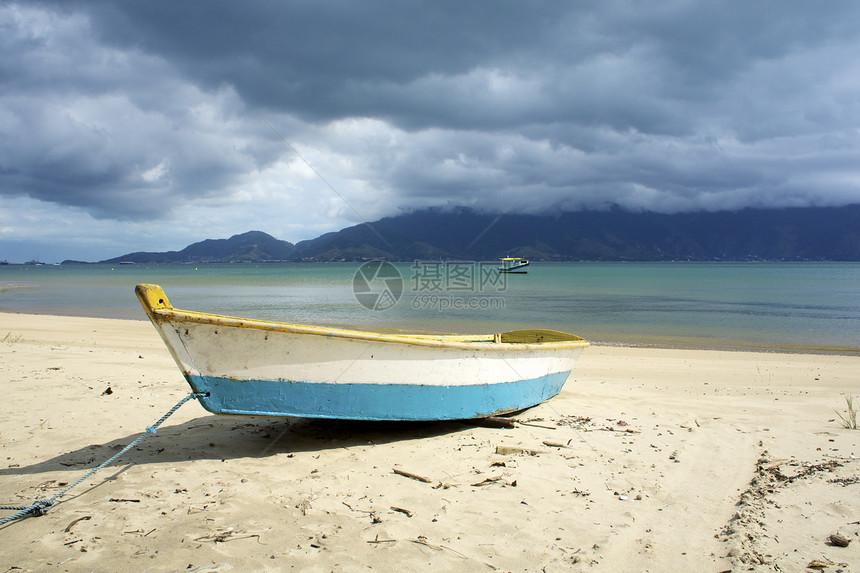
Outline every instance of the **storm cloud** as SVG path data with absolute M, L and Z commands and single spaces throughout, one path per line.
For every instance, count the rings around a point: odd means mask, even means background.
M 836 206 L 860 202 L 860 33 L 860 5 L 849 1 L 824 4 L 671 1 L 648 3 L 314 1 L 281 3 L 80 1 L 3 3 L 0 16 L 0 259 L 51 258 L 101 259 L 138 249 L 163 250 L 255 229 L 295 242 L 354 223 L 430 206 L 464 206 L 495 213 L 622 208 L 666 212 L 816 205 Z

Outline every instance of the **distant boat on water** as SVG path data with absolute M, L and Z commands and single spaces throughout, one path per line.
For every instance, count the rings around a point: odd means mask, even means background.
M 498 269 L 500 273 L 507 273 L 524 274 L 528 272 L 529 260 L 518 257 L 507 257 L 500 259 L 500 265 Z
M 0 260 L 0 265 L 9 265 L 9 261 L 7 260 L 2 260 L 1 262 Z
M 25 263 L 26 265 L 37 266 L 44 265 L 44 263 L 35 259 Z

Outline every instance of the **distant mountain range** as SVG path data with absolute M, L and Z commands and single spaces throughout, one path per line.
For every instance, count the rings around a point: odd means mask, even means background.
M 181 251 L 132 253 L 100 262 L 170 263 L 309 261 L 355 261 L 377 259 L 406 261 L 451 259 L 468 260 L 491 260 L 510 255 L 549 261 L 589 260 L 599 261 L 746 260 L 815 260 L 860 261 L 860 204 L 842 207 L 820 207 L 667 214 L 648 212 L 635 213 L 616 208 L 610 210 L 561 213 L 555 215 L 485 214 L 463 209 L 452 211 L 424 210 L 347 228 L 294 244 L 274 238 L 260 231 L 252 231 L 225 239 L 210 239 L 190 245 Z
M 156 252 L 136 252 L 103 261 L 101 263 L 117 264 L 125 262 L 144 263 L 197 263 L 216 262 L 235 263 L 285 261 L 292 259 L 296 246 L 286 241 L 278 240 L 263 232 L 251 231 L 225 239 L 208 239 L 188 246 L 180 251 Z

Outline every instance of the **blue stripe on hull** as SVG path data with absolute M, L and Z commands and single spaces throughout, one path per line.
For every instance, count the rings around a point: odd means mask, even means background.
M 206 409 L 217 414 L 232 414 L 372 420 L 432 420 L 469 419 L 520 410 L 537 404 L 558 394 L 571 372 L 566 371 L 528 380 L 504 383 L 460 386 L 432 386 L 426 385 L 317 383 L 257 380 L 248 381 L 231 379 L 193 376 L 189 380 L 195 392 L 209 393 L 201 402 Z

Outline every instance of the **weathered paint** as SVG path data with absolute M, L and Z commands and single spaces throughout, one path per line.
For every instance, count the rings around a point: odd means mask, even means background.
M 530 407 L 559 393 L 578 355 L 589 344 L 578 336 L 553 331 L 530 330 L 479 336 L 441 335 L 397 335 L 252 320 L 173 309 L 160 287 L 153 285 L 138 285 L 136 292 L 148 314 L 192 388 L 210 395 L 200 401 L 214 413 L 298 416 L 357 419 L 414 420 L 473 418 Z

